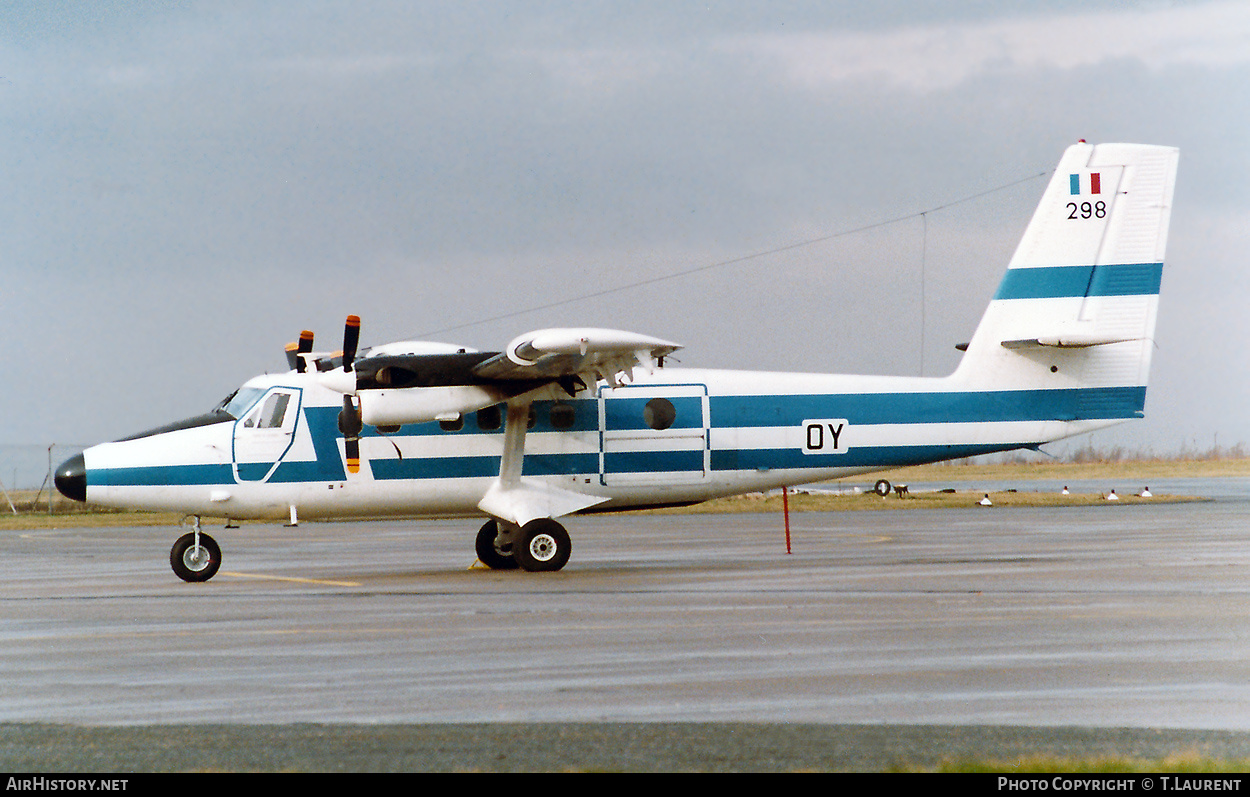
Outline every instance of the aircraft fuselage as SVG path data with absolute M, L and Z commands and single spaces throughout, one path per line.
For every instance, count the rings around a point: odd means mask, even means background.
M 792 374 L 662 368 L 620 388 L 602 383 L 571 398 L 552 388 L 530 403 L 522 476 L 602 500 L 595 508 L 608 509 L 693 503 L 731 494 L 816 482 L 892 468 L 1026 447 L 1141 416 L 1144 388 L 1065 388 L 1060 377 L 1051 389 L 1003 391 L 961 389 L 953 379 Z M 506 412 L 500 404 L 455 419 L 384 428 L 365 426 L 360 438 L 362 468 L 355 474 L 345 468 L 344 435 L 337 427 L 342 395 L 322 386 L 313 375 L 292 373 L 254 378 L 241 389 L 251 401 L 233 416 L 190 427 L 97 446 L 85 452 L 86 500 L 99 505 L 173 511 L 236 519 L 284 519 L 295 513 L 301 519 L 482 514 L 478 504 L 500 474 Z M 1077 417 L 1081 406 L 1099 406 L 1098 417 Z

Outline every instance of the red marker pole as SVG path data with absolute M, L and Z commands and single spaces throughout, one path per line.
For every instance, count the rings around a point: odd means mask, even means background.
M 783 510 L 785 526 L 786 542 L 787 554 L 791 554 L 790 525 L 788 503 L 788 488 L 783 486 Z

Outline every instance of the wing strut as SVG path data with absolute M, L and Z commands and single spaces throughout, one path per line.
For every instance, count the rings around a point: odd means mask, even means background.
M 518 527 L 538 518 L 557 518 L 606 501 L 607 497 L 589 495 L 553 486 L 540 479 L 526 478 L 522 474 L 531 401 L 508 402 L 499 477 L 491 485 L 477 506 L 486 514 Z
M 500 468 L 499 483 L 508 488 L 514 488 L 520 484 L 521 480 L 526 435 L 528 428 L 528 419 L 531 406 L 530 402 L 517 402 L 507 404 L 505 424 L 504 445 Z

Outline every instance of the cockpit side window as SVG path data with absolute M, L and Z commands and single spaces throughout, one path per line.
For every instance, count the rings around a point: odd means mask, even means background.
M 283 425 L 292 394 L 283 390 L 277 390 L 272 392 L 260 403 L 253 405 L 243 421 L 243 427 L 251 429 L 281 429 Z
M 271 394 L 265 402 L 259 418 L 259 428 L 281 428 L 291 396 L 287 393 L 278 392 Z

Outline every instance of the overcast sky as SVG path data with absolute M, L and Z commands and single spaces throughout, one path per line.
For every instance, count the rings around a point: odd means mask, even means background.
M 363 316 L 363 345 L 425 337 L 493 350 L 526 329 L 580 324 L 624 328 L 684 343 L 684 366 L 938 375 L 951 371 L 983 310 L 1063 148 L 1079 139 L 1178 145 L 1181 161 L 1146 421 L 1098 434 L 1091 442 L 1159 451 L 1250 443 L 1250 291 L 1246 264 L 1250 235 L 1250 3 L 1242 2 L 589 2 L 18 2 L 0 7 L 0 329 L 8 364 L 0 381 L 0 444 L 96 443 L 204 411 L 254 373 L 285 368 L 283 346 L 306 327 L 317 331 L 319 348 L 337 348 L 346 314 Z M 881 224 L 804 247 L 790 245 Z

